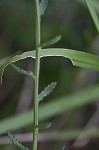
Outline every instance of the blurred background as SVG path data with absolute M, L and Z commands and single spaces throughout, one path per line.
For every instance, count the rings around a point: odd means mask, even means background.
M 48 8 L 45 14 L 42 18 L 41 36 L 42 42 L 50 39 L 60 34 L 62 35 L 62 39 L 56 44 L 52 47 L 65 48 L 72 49 L 86 52 L 95 54 L 99 55 L 99 35 L 98 35 L 94 24 L 88 10 L 84 4 L 82 0 L 49 0 Z M 20 54 L 23 52 L 35 49 L 35 23 L 34 4 L 34 0 L 0 0 L 0 67 L 7 58 L 16 54 Z M 55 100 L 59 97 L 69 96 L 74 93 L 79 93 L 79 91 L 92 86 L 99 83 L 98 73 L 94 71 L 82 69 L 77 67 L 73 67 L 70 60 L 59 57 L 60 58 L 55 57 L 51 58 L 45 58 L 41 60 L 40 81 L 39 89 L 41 92 L 44 88 L 46 86 L 52 82 L 57 81 L 57 85 L 54 91 L 51 95 L 47 97 L 45 101 L 39 105 L 43 105 L 50 101 Z M 0 87 L 0 119 L 1 121 L 9 116 L 16 115 L 29 110 L 33 107 L 33 82 L 31 78 L 25 76 L 14 71 L 11 66 L 8 66 L 4 74 L 3 79 L 3 83 Z M 55 130 L 59 131 L 68 129 L 66 130 L 85 128 L 89 128 L 92 126 L 98 127 L 99 121 L 98 98 L 94 103 L 93 103 L 82 106 L 74 110 L 63 111 L 62 113 L 58 114 L 47 119 L 43 122 L 47 121 L 52 123 L 51 128 L 46 131 Z M 42 130 L 40 134 L 39 143 L 39 150 L 48 150 L 52 149 L 57 150 L 62 150 L 63 146 L 67 150 L 71 149 L 72 150 L 81 149 L 87 150 L 91 149 L 98 150 L 99 148 L 99 138 L 88 138 L 81 141 L 79 137 L 72 139 L 59 138 L 59 140 L 51 139 L 51 135 L 47 134 L 43 134 L 45 130 Z M 22 138 L 24 137 L 23 141 L 25 145 L 31 149 L 31 138 L 29 140 L 27 135 L 32 133 L 32 124 L 31 124 L 19 129 L 13 131 L 14 134 L 19 134 L 20 132 Z M 27 70 L 31 70 L 34 71 L 34 60 L 30 58 L 26 59 L 15 64 Z M 12 145 L 7 145 L 5 138 L 0 145 L 0 150 L 16 150 L 19 149 Z M 98 0 L 94 0 L 94 6 L 99 14 L 99 4 Z M 28 134 L 22 136 L 23 133 L 27 133 Z M 48 140 L 45 139 L 48 138 Z

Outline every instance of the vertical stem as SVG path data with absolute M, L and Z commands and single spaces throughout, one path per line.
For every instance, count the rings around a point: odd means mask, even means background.
M 41 50 L 40 45 L 40 18 L 41 20 L 40 16 L 39 1 L 40 0 L 35 0 L 35 8 L 36 6 L 35 13 L 36 13 L 35 15 L 36 21 L 35 19 L 36 25 L 36 52 L 35 67 L 35 78 L 34 85 L 35 83 L 34 90 L 34 120 L 33 135 L 33 150 L 37 150 L 38 136 L 38 115 L 39 117 L 38 110 L 38 104 L 39 106 L 38 101 L 38 94 L 39 78 L 40 62 L 40 56 L 39 52 L 40 54 L 40 48 Z

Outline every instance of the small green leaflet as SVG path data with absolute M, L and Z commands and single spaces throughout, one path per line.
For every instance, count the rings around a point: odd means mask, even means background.
M 13 68 L 13 69 L 19 73 L 32 77 L 34 80 L 34 75 L 32 71 L 27 71 L 22 69 L 11 63 L 10 64 Z
M 40 5 L 40 14 L 41 16 L 44 15 L 46 8 L 47 8 L 48 0 L 41 0 Z
M 93 2 L 93 0 L 85 0 L 85 2 L 89 10 L 91 15 L 96 27 L 98 32 L 99 32 L 99 18 L 96 12 Z
M 43 124 L 39 124 L 38 128 L 41 130 L 44 130 L 49 128 L 53 125 L 49 122 Z
M 69 150 L 69 146 L 67 145 L 65 146 L 63 146 L 62 150 Z
M 63 146 L 62 150 L 65 150 L 65 146 Z
M 61 40 L 62 36 L 60 35 L 59 35 L 55 37 L 50 40 L 43 43 L 41 45 L 42 48 L 55 44 Z
M 38 97 L 39 103 L 41 101 L 48 95 L 53 91 L 57 84 L 57 82 L 52 82 L 51 84 L 46 87 L 45 88 L 39 95 L 39 99 Z
M 15 137 L 12 133 L 8 131 L 7 134 L 8 132 L 8 136 L 12 142 L 12 143 L 18 147 L 23 150 L 30 150 L 28 148 L 23 146 Z

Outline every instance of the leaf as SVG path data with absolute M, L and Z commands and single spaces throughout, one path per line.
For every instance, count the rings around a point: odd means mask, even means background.
M 48 122 L 44 124 L 39 124 L 39 128 L 40 130 L 44 130 L 50 128 L 52 125 L 53 124 Z
M 51 101 L 44 104 L 40 105 L 39 110 L 39 121 L 42 121 L 47 120 L 52 117 L 60 114 L 64 112 L 74 110 L 76 109 L 92 103 L 96 101 L 99 97 L 99 85 L 96 85 L 89 88 L 86 88 L 81 91 L 77 92 L 78 93 L 67 95 L 69 96 L 65 96 L 58 98 L 54 99 Z M 28 111 L 15 116 L 16 115 L 11 116 L 0 121 L 0 134 L 6 133 L 7 130 L 13 130 L 21 128 L 31 124 L 32 126 L 33 122 L 33 111 L 32 109 Z
M 19 73 L 32 77 L 34 79 L 35 78 L 33 72 L 31 71 L 27 71 L 22 69 L 11 63 L 10 64 L 13 68 L 13 69 Z
M 93 4 L 97 13 L 99 14 L 99 1 L 97 0 L 95 0 L 91 2 L 93 3 Z M 85 2 L 81 0 L 76 0 L 79 2 L 83 5 L 85 6 Z
M 62 150 L 65 150 L 65 146 L 63 146 Z
M 8 132 L 8 136 L 12 142 L 12 143 L 18 147 L 23 150 L 30 150 L 28 148 L 23 146 L 15 137 L 12 133 L 8 131 L 7 134 Z
M 91 127 L 93 128 L 83 129 L 85 128 L 75 129 L 67 129 L 58 131 L 56 130 L 51 130 L 47 131 L 44 133 L 40 133 L 40 137 L 47 137 L 46 138 L 46 139 L 44 138 L 44 141 L 55 141 L 59 142 L 57 141 L 61 142 L 59 141 L 73 140 L 79 137 L 80 136 L 81 136 L 81 140 L 85 139 L 86 138 L 90 139 L 91 138 L 98 138 L 99 136 L 99 128 L 95 127 Z M 3 141 L 2 143 L 2 138 L 4 138 L 6 141 L 6 137 L 2 137 L 0 139 L 0 145 L 7 144 L 8 144 L 8 142 L 3 140 Z M 64 150 L 69 150 L 69 146 L 67 145 L 63 147 L 66 149 Z M 31 136 L 31 133 L 29 133 L 27 134 Z M 21 134 L 22 137 L 23 136 L 26 134 Z M 16 136 L 20 136 L 18 135 L 16 134 Z M 21 141 L 21 136 L 20 138 Z
M 74 50 L 67 49 L 57 48 L 49 48 L 47 49 L 43 49 L 40 51 L 40 55 L 41 59 L 43 57 L 58 56 L 61 56 L 67 58 L 69 58 L 74 66 L 77 66 L 82 68 L 91 69 L 97 71 L 99 71 L 99 56 L 98 56 L 91 54 L 87 53 Z M 17 55 L 13 57 L 8 61 L 1 66 L 0 70 L 1 84 L 2 82 L 2 78 L 4 70 L 10 63 L 13 63 L 20 60 L 30 57 L 35 58 L 35 51 L 30 51 L 26 52 L 20 55 Z
M 45 137 L 43 141 L 48 141 L 46 142 L 51 141 L 56 141 L 54 142 L 58 141 L 57 142 L 63 141 L 61 142 L 68 140 L 74 140 L 80 136 L 81 134 L 82 136 L 81 135 L 81 140 L 82 140 L 86 138 L 90 139 L 91 138 L 98 138 L 99 136 L 99 128 L 95 127 L 91 128 L 85 129 L 82 128 L 78 129 L 70 129 L 57 131 L 55 130 L 51 130 L 44 133 L 40 133 L 40 137 Z M 6 137 L 4 136 L 5 137 L 1 137 L 0 140 L 0 145 L 9 144 L 7 140 L 6 142 Z M 62 148 L 65 148 L 65 150 L 69 150 L 69 146 L 67 145 Z M 24 135 L 26 134 L 21 134 L 20 141 L 22 141 L 21 137 L 26 136 Z M 32 136 L 31 135 L 32 133 L 27 133 L 26 135 Z M 17 133 L 16 136 L 19 136 Z M 33 141 L 31 140 L 30 140 L 31 142 Z M 5 138 L 5 142 L 4 140 Z
M 98 0 L 94 0 L 96 1 L 93 1 L 94 6 L 97 13 L 99 16 L 99 1 Z
M 48 0 L 41 0 L 40 5 L 40 14 L 41 16 L 44 15 L 46 9 L 48 4 Z
M 94 0 L 85 0 L 85 2 L 89 10 L 91 15 L 96 27 L 98 32 L 99 32 L 99 18 L 96 12 L 93 2 L 92 1 Z
M 43 43 L 41 45 L 42 48 L 55 44 L 61 40 L 62 36 L 60 35 L 59 35 L 55 37 L 50 40 Z
M 40 103 L 40 101 L 41 101 L 48 95 L 53 91 L 57 84 L 57 82 L 52 82 L 51 84 L 46 87 L 45 88 L 39 95 L 39 99 L 38 97 Z

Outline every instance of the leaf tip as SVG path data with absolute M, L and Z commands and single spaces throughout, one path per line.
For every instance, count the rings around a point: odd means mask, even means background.
M 0 77 L 0 82 L 1 86 L 2 84 L 3 79 L 2 78 L 3 74 L 1 74 Z
M 40 5 L 40 12 L 41 16 L 44 15 L 46 9 L 48 4 L 48 0 L 41 0 Z
M 62 34 L 58 35 L 59 40 L 63 39 L 62 38 L 62 35 L 60 35 Z
M 53 84 L 53 90 L 56 86 L 57 84 L 57 81 L 51 83 Z

